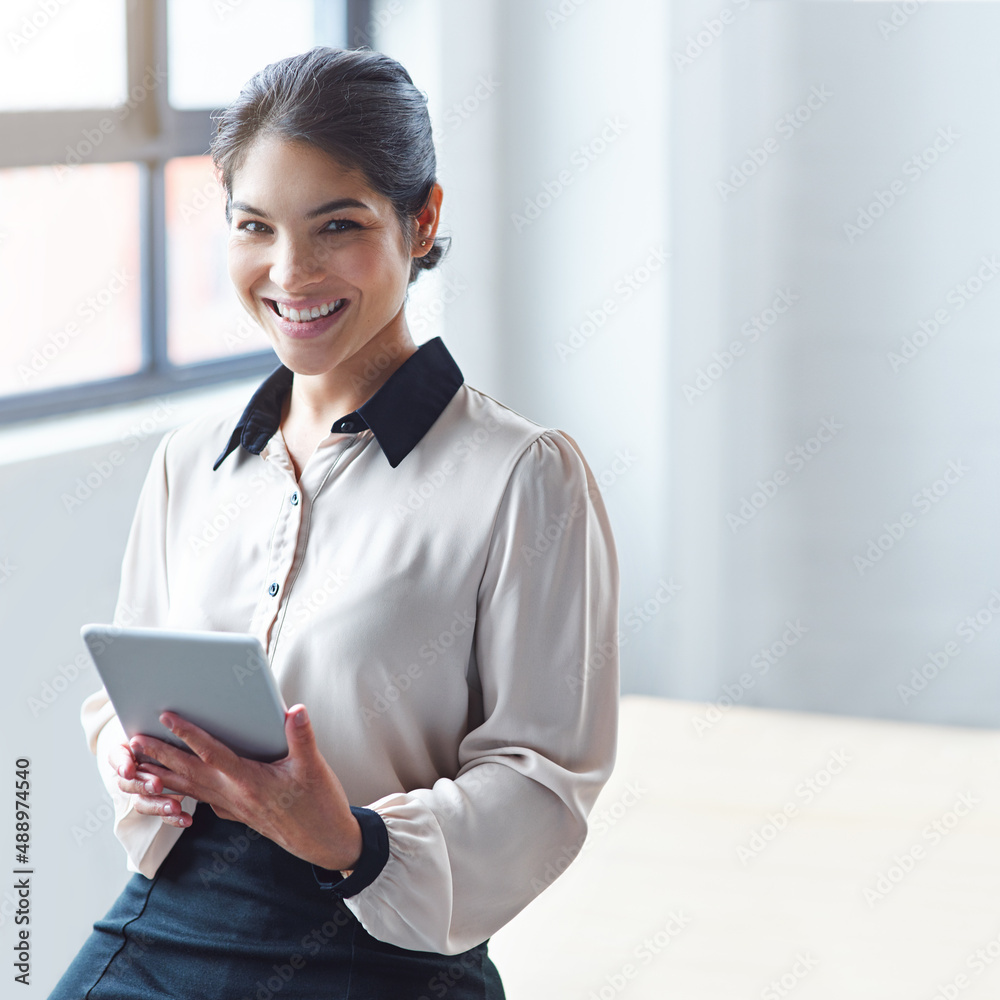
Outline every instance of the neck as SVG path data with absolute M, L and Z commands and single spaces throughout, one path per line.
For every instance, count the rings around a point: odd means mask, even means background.
M 295 373 L 291 391 L 285 401 L 283 415 L 291 424 L 321 426 L 329 429 L 337 419 L 354 411 L 370 398 L 417 349 L 404 322 L 399 330 L 393 331 L 388 327 L 373 338 L 360 350 L 327 371 L 317 374 Z

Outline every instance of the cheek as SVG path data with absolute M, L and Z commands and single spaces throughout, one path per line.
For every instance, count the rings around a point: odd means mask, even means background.
M 383 241 L 368 247 L 352 261 L 353 281 L 360 287 L 366 287 L 373 290 L 380 290 L 387 294 L 395 295 L 399 285 L 406 286 L 410 264 L 408 256 L 404 256 L 398 246 L 391 242 Z
M 228 270 L 230 278 L 237 291 L 242 294 L 247 291 L 259 275 L 261 264 L 259 257 L 251 248 L 235 243 L 231 243 L 228 248 L 227 258 Z

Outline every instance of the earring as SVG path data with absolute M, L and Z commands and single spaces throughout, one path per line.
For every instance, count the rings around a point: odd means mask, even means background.
M 423 246 L 427 245 L 426 244 L 426 240 L 422 240 L 420 245 Z

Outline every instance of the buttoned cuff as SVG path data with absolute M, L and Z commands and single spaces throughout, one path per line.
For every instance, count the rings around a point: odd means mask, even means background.
M 389 841 L 385 823 L 380 815 L 372 809 L 352 806 L 351 811 L 360 825 L 363 843 L 361 855 L 357 865 L 348 877 L 344 878 L 338 871 L 311 865 L 315 879 L 321 888 L 329 890 L 343 898 L 355 895 L 372 883 L 382 871 L 389 857 Z

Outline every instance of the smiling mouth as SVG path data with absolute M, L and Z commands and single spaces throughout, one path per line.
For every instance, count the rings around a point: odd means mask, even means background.
M 299 310 L 270 299 L 265 300 L 275 314 L 284 319 L 294 322 L 308 323 L 342 310 L 349 300 L 342 298 L 307 309 Z

